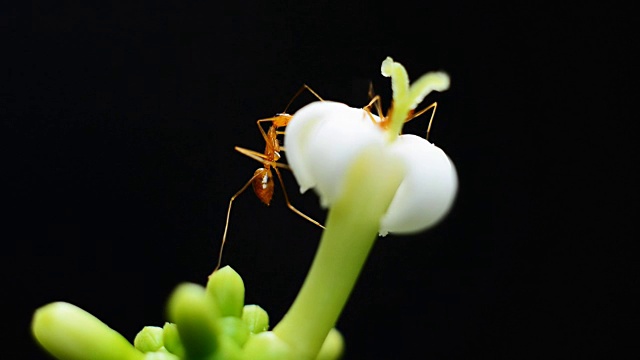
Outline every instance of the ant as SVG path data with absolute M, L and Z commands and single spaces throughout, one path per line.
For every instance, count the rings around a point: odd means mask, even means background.
M 231 197 L 228 207 L 224 231 L 217 264 L 213 272 L 217 271 L 220 267 L 228 230 L 231 210 L 234 200 L 240 195 L 251 185 L 256 195 L 260 201 L 269 206 L 273 196 L 275 187 L 273 177 L 274 171 L 283 190 L 284 199 L 288 208 L 300 216 L 323 229 L 324 226 L 300 211 L 291 204 L 279 168 L 290 169 L 287 165 L 277 162 L 281 158 L 280 151 L 286 150 L 281 145 L 277 136 L 286 134 L 278 128 L 287 127 L 293 116 L 286 112 L 295 99 L 306 90 L 310 92 L 321 101 L 325 101 L 305 83 L 297 92 L 289 102 L 282 113 L 278 113 L 273 117 L 257 120 L 256 123 L 266 144 L 264 154 L 259 152 L 236 146 L 235 150 L 249 157 L 262 163 L 263 167 L 257 169 L 247 183 Z M 383 116 L 381 105 L 381 97 L 374 94 L 372 82 L 370 83 L 368 95 L 371 100 L 363 109 L 367 112 L 372 122 L 384 129 L 389 126 L 393 105 L 388 111 L 387 115 Z M 426 139 L 428 139 L 432 123 L 438 103 L 435 102 L 418 112 L 411 111 L 408 115 L 405 123 L 410 121 L 433 108 L 427 130 Z M 370 109 L 374 105 L 380 119 L 376 121 Z M 262 123 L 272 123 L 265 133 Z
M 388 111 L 386 116 L 384 116 L 381 107 L 381 99 L 380 95 L 375 95 L 372 82 L 369 86 L 368 96 L 372 100 L 362 109 L 366 111 L 372 121 L 383 129 L 387 129 L 390 123 L 391 115 L 393 109 L 393 103 Z M 417 112 L 411 110 L 404 122 L 406 123 L 420 116 L 429 110 L 433 108 L 428 125 L 425 139 L 428 140 L 437 106 L 437 102 L 433 102 L 432 104 Z M 376 120 L 370 110 L 374 104 L 380 120 Z
M 280 151 L 284 151 L 277 136 L 285 134 L 285 132 L 277 129 L 287 126 L 293 116 L 286 112 L 289 107 L 298 96 L 306 90 L 310 92 L 321 101 L 325 101 L 318 94 L 305 84 L 297 92 L 289 102 L 282 113 L 279 113 L 272 117 L 263 119 L 259 119 L 256 123 L 263 138 L 266 144 L 264 153 L 260 153 L 255 151 L 236 146 L 235 150 L 249 157 L 262 163 L 263 167 L 257 169 L 247 183 L 235 194 L 231 197 L 228 207 L 225 226 L 221 245 L 219 251 L 218 262 L 213 272 L 217 271 L 220 267 L 222 260 L 222 255 L 228 231 L 231 210 L 234 200 L 246 190 L 251 185 L 254 192 L 260 201 L 269 207 L 274 193 L 274 179 L 273 172 L 275 172 L 281 186 L 287 207 L 295 213 L 312 223 L 324 229 L 324 226 L 300 211 L 290 203 L 284 183 L 279 168 L 290 169 L 287 165 L 277 162 L 281 158 Z M 265 133 L 262 123 L 271 123 L 271 125 Z

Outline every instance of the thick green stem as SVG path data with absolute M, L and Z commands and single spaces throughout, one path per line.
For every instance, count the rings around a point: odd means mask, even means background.
M 350 294 L 373 244 L 377 238 L 380 219 L 388 207 L 404 175 L 402 165 L 397 161 L 389 161 L 379 149 L 366 149 L 358 158 L 350 169 L 343 195 L 331 208 L 319 247 L 312 265 L 304 284 L 292 306 L 282 320 L 274 329 L 274 333 L 289 344 L 301 359 L 314 359 L 327 335 L 336 322 Z

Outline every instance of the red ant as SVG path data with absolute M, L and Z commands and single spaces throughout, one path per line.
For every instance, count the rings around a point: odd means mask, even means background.
M 321 101 L 325 101 L 307 85 L 303 85 L 293 97 L 283 112 L 277 114 L 273 117 L 257 120 L 256 123 L 266 143 L 264 154 L 259 152 L 236 146 L 235 150 L 262 163 L 263 167 L 257 169 L 247 183 L 237 192 L 231 198 L 229 202 L 224 231 L 217 264 L 213 272 L 220 268 L 224 246 L 226 241 L 233 201 L 251 185 L 258 199 L 266 205 L 270 205 L 274 192 L 273 170 L 276 174 L 283 191 L 284 199 L 288 208 L 300 216 L 319 227 L 324 228 L 322 224 L 303 213 L 292 205 L 289 199 L 279 168 L 289 169 L 287 165 L 277 162 L 281 158 L 280 151 L 284 151 L 277 136 L 286 133 L 277 129 L 287 126 L 293 116 L 285 112 L 295 99 L 305 90 L 310 92 Z M 369 91 L 370 102 L 363 108 L 368 114 L 373 122 L 384 129 L 388 127 L 393 107 L 388 112 L 386 116 L 382 116 L 381 101 L 380 95 L 374 95 L 372 83 L 370 84 Z M 405 122 L 410 121 L 433 108 L 427 131 L 426 140 L 428 138 L 437 106 L 437 101 L 417 112 L 410 112 Z M 377 122 L 374 118 L 370 109 L 374 104 L 380 118 Z M 262 125 L 262 124 L 270 121 L 271 125 L 266 133 Z
M 307 85 L 303 85 L 293 97 L 283 112 L 277 114 L 273 117 L 263 119 L 259 119 L 256 123 L 262 136 L 266 143 L 264 153 L 260 153 L 255 151 L 236 146 L 235 150 L 245 155 L 262 163 L 263 167 L 257 169 L 247 183 L 235 194 L 231 198 L 229 202 L 222 242 L 220 247 L 218 261 L 214 272 L 218 270 L 221 264 L 223 251 L 228 231 L 231 210 L 234 200 L 241 194 L 251 185 L 256 195 L 261 202 L 269 206 L 274 193 L 274 185 L 273 172 L 275 172 L 283 191 L 284 199 L 288 208 L 305 219 L 318 226 L 324 229 L 324 226 L 315 220 L 300 211 L 291 204 L 289 200 L 282 176 L 278 168 L 288 169 L 287 165 L 277 162 L 281 158 L 280 151 L 284 151 L 277 136 L 286 133 L 277 129 L 287 126 L 293 116 L 285 112 L 293 102 L 303 91 L 307 90 L 321 101 L 324 100 Z M 261 123 L 268 123 L 272 123 L 266 133 Z

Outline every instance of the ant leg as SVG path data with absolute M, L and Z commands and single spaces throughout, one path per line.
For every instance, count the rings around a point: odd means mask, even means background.
M 424 113 L 432 108 L 433 108 L 433 110 L 429 121 L 426 135 L 425 139 L 428 140 L 431 128 L 432 123 L 436 110 L 437 106 L 437 102 L 432 103 L 432 104 L 416 113 L 415 112 L 412 116 L 405 120 L 405 123 L 410 121 L 418 117 Z
M 242 154 L 262 163 L 264 165 L 268 164 L 274 167 L 289 169 L 289 167 L 285 164 L 279 163 L 275 161 L 269 159 L 265 154 L 244 148 L 236 146 L 234 149 Z
M 289 102 L 282 113 L 280 113 L 273 117 L 263 119 L 259 119 L 256 123 L 263 138 L 267 144 L 268 147 L 273 148 L 270 150 L 276 151 L 273 147 L 272 142 L 274 141 L 270 137 L 265 131 L 262 125 L 263 122 L 269 122 L 272 124 L 271 127 L 274 128 L 275 135 L 283 135 L 285 132 L 276 130 L 281 127 L 284 127 L 288 124 L 292 117 L 292 115 L 286 113 L 287 110 L 293 102 L 302 92 L 306 90 L 310 92 L 317 98 L 321 101 L 324 101 L 317 93 L 308 86 L 305 83 L 296 93 Z
M 379 95 L 375 95 L 372 82 L 370 82 L 369 85 L 368 95 L 371 100 L 367 107 L 370 107 L 374 102 L 376 106 L 376 110 L 379 117 L 382 118 L 384 117 L 383 114 L 381 103 L 381 98 Z
M 376 111 L 378 112 L 378 116 L 381 120 L 383 117 L 380 102 L 381 102 L 381 98 L 379 95 L 375 95 L 371 100 L 363 109 L 367 114 L 372 122 L 372 123 L 377 124 L 378 124 L 382 121 L 376 121 L 373 116 L 371 112 L 370 107 L 375 104 L 376 106 Z
M 258 125 L 259 130 L 265 141 L 265 142 L 269 143 L 269 139 L 267 134 L 261 124 L 261 123 L 266 122 L 270 122 L 278 127 L 281 126 L 285 126 L 279 124 L 278 120 L 283 117 L 287 116 L 283 114 L 284 115 L 278 115 L 270 118 L 260 119 L 256 121 L 257 127 Z
M 290 203 L 286 189 L 280 172 L 277 168 L 274 168 L 278 178 L 283 191 L 285 201 L 288 208 L 300 216 L 312 223 L 324 229 L 325 227 L 321 224 L 315 220 L 300 211 L 296 208 Z
M 254 174 L 248 182 L 235 194 L 231 198 L 229 202 L 228 209 L 226 217 L 226 221 L 222 241 L 219 252 L 218 261 L 216 266 L 212 273 L 212 274 L 220 268 L 221 264 L 223 251 L 227 236 L 229 223 L 231 210 L 232 209 L 233 201 L 249 187 L 256 177 L 261 174 Z
M 321 101 L 324 101 L 318 94 L 307 85 L 303 83 L 303 85 L 296 93 L 291 99 L 285 108 L 284 112 L 282 113 L 287 113 L 286 112 L 296 98 L 300 95 L 306 90 L 312 93 L 315 97 Z

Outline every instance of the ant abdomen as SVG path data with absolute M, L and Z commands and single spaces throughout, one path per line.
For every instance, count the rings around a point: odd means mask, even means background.
M 274 185 L 273 176 L 270 170 L 263 168 L 258 168 L 254 173 L 252 184 L 253 189 L 256 195 L 260 200 L 263 203 L 268 206 L 269 206 L 273 196 L 274 192 Z

